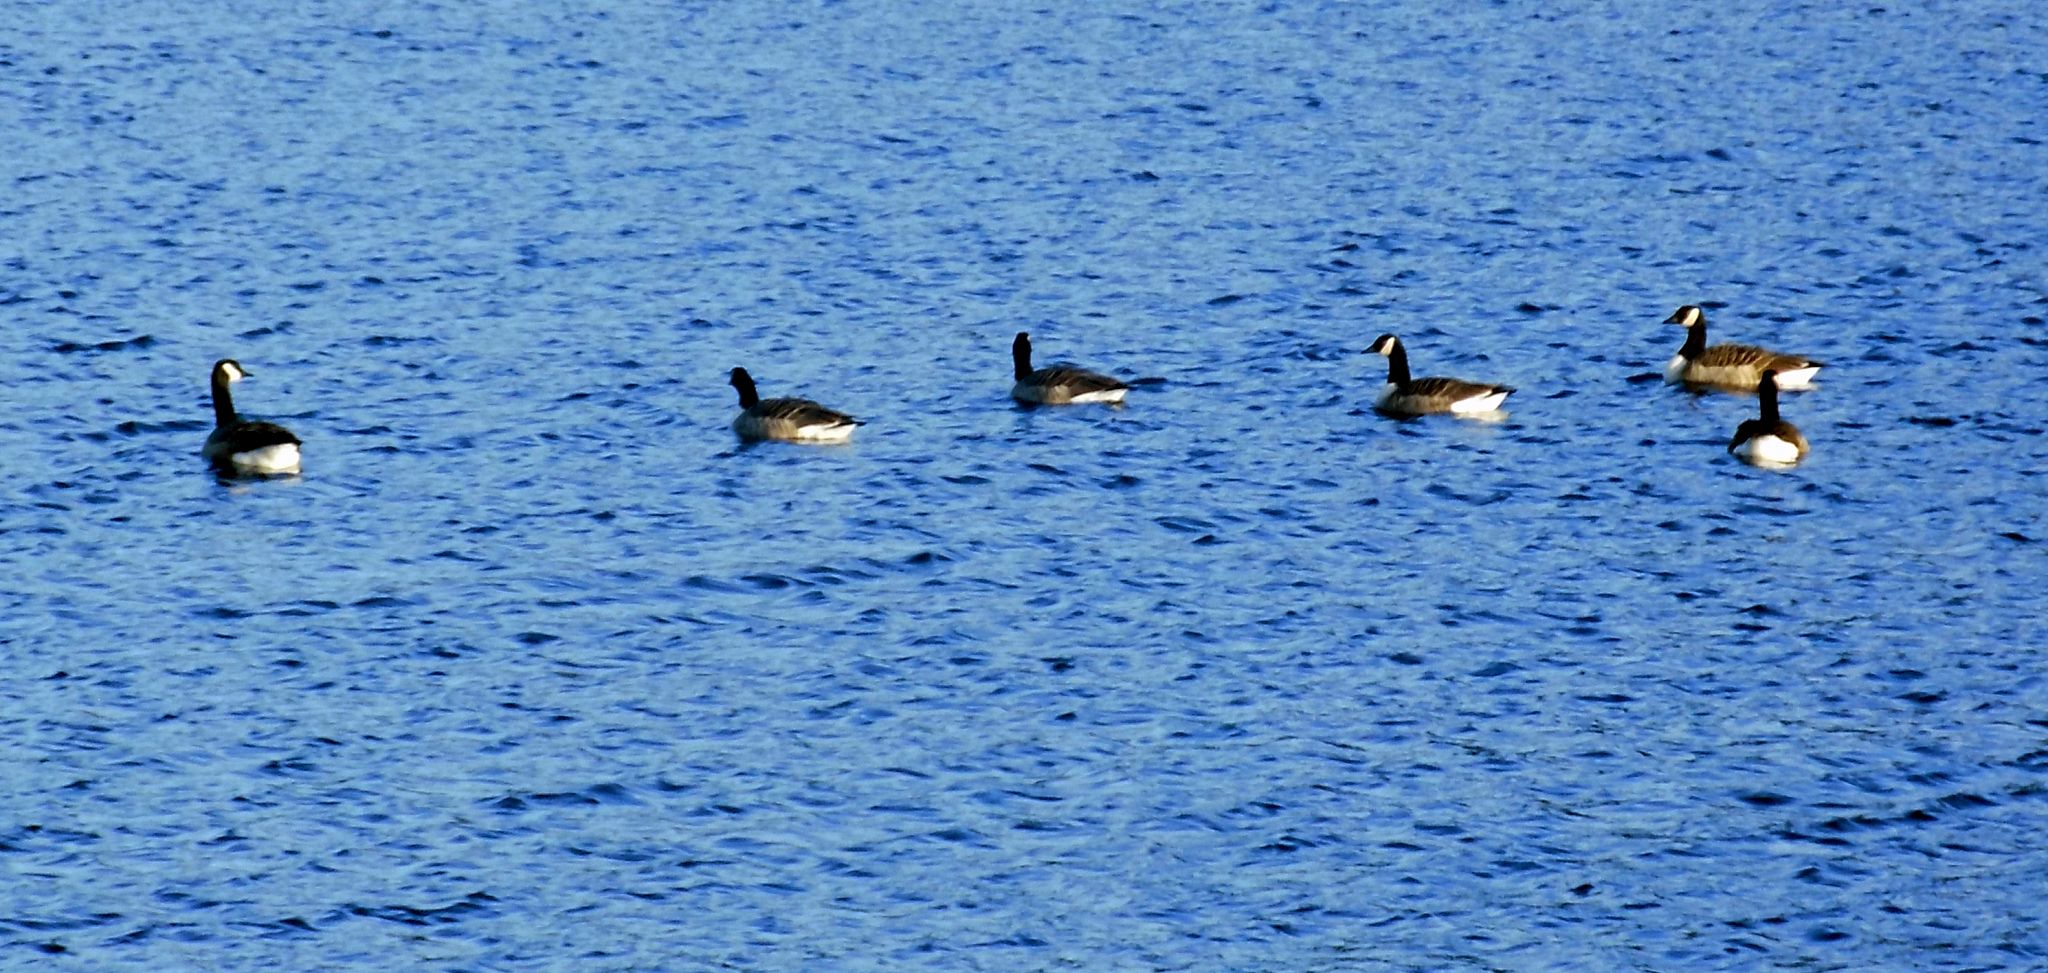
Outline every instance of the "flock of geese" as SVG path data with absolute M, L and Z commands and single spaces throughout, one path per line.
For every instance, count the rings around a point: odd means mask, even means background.
M 1808 454 L 1808 443 L 1798 429 L 1778 415 L 1778 390 L 1807 388 L 1822 363 L 1743 344 L 1706 344 L 1706 318 L 1700 306 L 1683 305 L 1665 323 L 1686 327 L 1687 339 L 1665 369 L 1666 381 L 1692 386 L 1756 391 L 1760 415 L 1738 425 L 1727 451 L 1757 466 L 1790 466 Z M 232 403 L 230 386 L 248 374 L 236 360 L 223 358 L 212 367 L 211 390 L 216 425 L 201 453 L 221 471 L 262 475 L 299 473 L 301 440 L 279 424 L 240 419 Z M 1379 411 L 1402 418 L 1441 413 L 1466 416 L 1496 413 L 1514 388 L 1447 377 L 1412 378 L 1405 350 L 1398 337 L 1388 333 L 1377 338 L 1367 351 L 1388 358 L 1388 380 L 1374 404 Z M 808 399 L 795 397 L 761 398 L 751 374 L 738 367 L 731 369 L 729 382 L 737 390 L 741 412 L 731 425 L 741 440 L 822 443 L 845 442 L 862 421 Z M 1130 386 L 1113 377 L 1066 364 L 1033 369 L 1030 335 L 1020 331 L 1013 340 L 1014 400 L 1028 405 L 1121 404 Z

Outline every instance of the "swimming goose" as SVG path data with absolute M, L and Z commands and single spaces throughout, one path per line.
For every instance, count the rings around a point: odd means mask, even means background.
M 1688 337 L 1678 352 L 1666 366 L 1666 380 L 1673 383 L 1708 385 L 1744 390 L 1756 388 L 1762 372 L 1768 369 L 1778 372 L 1778 386 L 1788 389 L 1806 388 L 1823 363 L 1800 356 L 1783 354 L 1752 346 L 1729 343 L 1710 346 L 1706 345 L 1706 320 L 1702 308 L 1685 304 L 1663 323 L 1680 325 L 1688 328 Z
M 1738 427 L 1728 447 L 1728 452 L 1754 465 L 1765 466 L 1788 466 L 1798 462 L 1810 451 L 1807 441 L 1796 427 L 1780 418 L 1778 407 L 1778 372 L 1767 368 L 1760 377 L 1757 389 L 1760 418 L 1743 421 Z
M 736 367 L 731 370 L 729 383 L 737 390 L 742 411 L 732 424 L 733 430 L 743 439 L 751 441 L 770 440 L 809 442 L 843 442 L 849 438 L 861 421 L 807 399 L 783 397 L 761 400 L 751 375 L 743 368 Z
M 1056 365 L 1034 370 L 1031 364 L 1031 346 L 1028 333 L 1019 331 L 1013 342 L 1014 385 L 1010 393 L 1014 399 L 1025 404 L 1121 403 L 1129 389 L 1127 384 L 1109 376 L 1070 366 Z
M 1490 413 L 1498 410 L 1504 400 L 1514 389 L 1506 386 L 1471 382 L 1452 378 L 1438 377 L 1411 379 L 1405 348 L 1393 334 L 1383 334 L 1369 347 L 1368 352 L 1386 356 L 1389 360 L 1389 380 L 1375 403 L 1376 408 L 1393 415 L 1412 416 L 1434 413 L 1450 413 L 1462 415 Z
M 242 420 L 236 413 L 231 399 L 230 384 L 247 376 L 246 372 L 234 359 L 221 359 L 214 364 L 211 374 L 211 393 L 216 425 L 202 447 L 202 455 L 220 469 L 263 474 L 297 473 L 300 469 L 300 440 L 288 430 L 274 423 Z

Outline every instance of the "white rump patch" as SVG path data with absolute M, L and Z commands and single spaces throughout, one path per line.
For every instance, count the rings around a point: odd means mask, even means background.
M 797 441 L 822 443 L 847 441 L 857 427 L 854 423 L 841 422 L 830 424 L 806 426 L 796 429 L 793 438 Z
M 296 444 L 284 443 L 236 453 L 230 455 L 230 461 L 235 468 L 246 471 L 260 473 L 295 473 L 300 471 L 300 450 Z
M 1451 404 L 1451 411 L 1456 414 L 1468 415 L 1497 412 L 1509 394 L 1506 390 L 1460 400 Z
M 1803 389 L 1808 387 L 1821 367 L 1817 365 L 1809 367 L 1777 372 L 1775 379 L 1776 383 L 1781 390 L 1790 389 Z
M 1795 444 L 1774 435 L 1765 435 L 1751 438 L 1737 445 L 1733 452 L 1740 458 L 1754 465 L 1767 466 L 1789 466 L 1797 463 L 1801 458 L 1799 449 Z

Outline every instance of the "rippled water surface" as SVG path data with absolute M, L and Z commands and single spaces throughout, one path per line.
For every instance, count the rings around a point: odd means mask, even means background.
M 61 969 L 2038 970 L 2048 966 L 2048 690 L 2041 679 L 2048 465 L 2044 7 L 1972 1 L 1941 6 L 1298 3 L 1132 7 L 783 3 L 639 5 L 11 4 L 0 37 L 0 287 L 7 410 L 0 417 L 0 967 Z M 1815 452 L 1793 471 L 1751 470 L 1723 451 L 1754 397 L 1687 394 L 1656 378 L 1683 335 L 1660 322 L 1680 303 L 1705 304 L 1714 332 L 1826 360 L 1817 389 L 1784 398 Z M 306 440 L 302 477 L 222 481 L 202 467 L 208 365 L 222 356 L 248 366 L 238 403 Z M 1391 421 L 1369 410 L 1386 365 L 1362 350 L 1381 331 L 1403 335 L 1418 370 L 1517 385 L 1502 421 Z M 868 419 L 849 447 L 738 446 L 726 370 Z M 1007 347 L 1025 329 L 1042 352 L 1140 381 L 1126 407 L 1022 410 L 1009 403 Z

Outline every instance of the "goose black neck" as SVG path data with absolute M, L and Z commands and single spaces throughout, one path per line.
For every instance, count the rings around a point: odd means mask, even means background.
M 1777 424 L 1780 420 L 1778 405 L 1778 390 L 1774 375 L 1766 375 L 1760 380 L 1757 391 L 1759 398 L 1760 420 L 1766 424 Z
M 231 398 L 230 381 L 225 371 L 216 368 L 211 377 L 211 391 L 212 403 L 216 418 L 216 427 L 223 428 L 234 425 L 238 420 Z
M 1023 381 L 1029 377 L 1032 372 L 1031 363 L 1031 345 L 1027 334 L 1019 332 L 1013 343 L 1013 354 L 1014 378 L 1018 381 Z
M 1391 343 L 1388 353 L 1389 383 L 1404 391 L 1411 383 L 1411 378 L 1408 361 L 1404 346 L 1397 339 Z
M 758 404 L 759 398 L 755 384 L 750 375 L 743 369 L 736 368 L 732 371 L 730 382 L 738 392 L 740 408 L 745 409 L 751 408 Z
M 1707 339 L 1705 320 L 1703 316 L 1693 324 L 1687 327 L 1687 337 L 1679 352 L 1682 357 L 1688 360 L 1694 360 L 1705 351 Z

